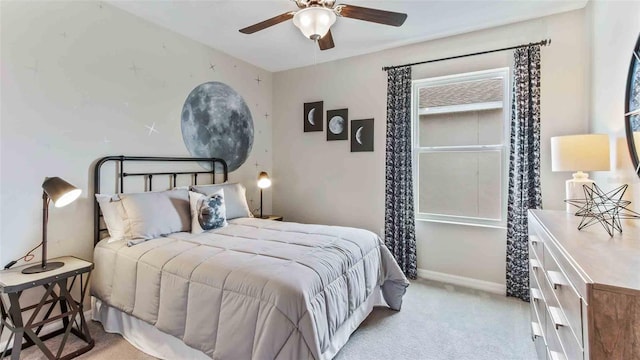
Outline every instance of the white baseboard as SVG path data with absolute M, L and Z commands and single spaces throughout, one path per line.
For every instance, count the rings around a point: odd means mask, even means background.
M 55 321 L 44 325 L 40 333 L 43 334 L 47 334 L 62 328 L 63 327 L 62 320 L 58 321 Z M 90 309 L 85 311 L 84 312 L 85 320 L 89 321 L 91 320 L 92 310 Z M 5 341 L 0 341 L 0 349 L 4 349 L 7 343 L 7 340 L 3 340 Z M 8 331 L 4 332 L 7 333 L 11 333 Z
M 506 286 L 502 284 L 476 279 L 455 275 L 444 273 L 423 269 L 417 269 L 418 277 L 450 284 L 474 289 L 502 295 L 506 295 Z

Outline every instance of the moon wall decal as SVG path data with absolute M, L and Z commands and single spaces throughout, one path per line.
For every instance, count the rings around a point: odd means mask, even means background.
M 309 112 L 307 116 L 307 118 L 308 122 L 312 125 L 315 125 L 315 121 L 314 117 L 316 109 L 314 108 L 312 108 Z
M 356 141 L 361 145 L 363 145 L 362 139 L 362 135 L 363 127 L 359 127 L 356 131 Z
M 181 128 L 184 143 L 191 155 L 195 157 L 215 157 L 224 159 L 227 163 L 229 172 L 237 169 L 247 160 L 252 148 L 254 137 L 254 125 L 250 111 L 243 98 L 232 87 L 220 82 L 208 82 L 195 87 L 186 99 L 182 109 L 181 122 Z M 204 168 L 211 169 L 211 163 L 201 163 Z

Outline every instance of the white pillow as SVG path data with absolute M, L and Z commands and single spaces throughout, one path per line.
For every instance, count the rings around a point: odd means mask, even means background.
M 119 241 L 124 239 L 126 231 L 126 225 L 124 221 L 124 209 L 118 195 L 94 194 L 100 207 L 103 217 L 103 219 L 109 233 L 110 239 L 107 241 L 110 243 L 115 241 Z
M 224 227 L 228 225 L 226 218 L 226 209 L 224 195 L 224 190 L 222 188 L 213 194 L 208 196 L 195 192 L 189 192 L 191 216 L 191 234 L 199 234 L 205 231 Z
M 226 211 L 226 219 L 229 220 L 236 218 L 247 217 L 253 217 L 246 200 L 246 189 L 241 183 L 223 183 L 225 184 L 202 185 L 192 186 L 191 190 L 208 196 L 212 195 L 222 188 L 224 191 L 224 195 Z

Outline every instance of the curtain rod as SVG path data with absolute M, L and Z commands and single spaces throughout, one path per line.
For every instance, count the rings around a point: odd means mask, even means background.
M 381 69 L 384 71 L 402 67 L 418 65 L 435 62 L 460 58 L 472 56 L 481 55 L 496 52 L 498 52 L 515 49 L 537 45 L 546 46 L 551 44 L 551 39 L 547 39 L 534 43 L 524 44 L 503 48 L 485 51 L 467 54 L 437 59 L 418 62 L 401 65 L 390 66 L 386 66 Z

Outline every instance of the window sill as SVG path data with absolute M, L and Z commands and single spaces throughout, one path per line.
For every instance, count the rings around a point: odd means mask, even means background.
M 415 217 L 415 221 L 425 222 L 440 223 L 446 224 L 466 226 L 479 227 L 489 228 L 502 229 L 507 230 L 506 224 L 490 224 L 476 223 L 461 221 L 450 220 L 428 219 Z

